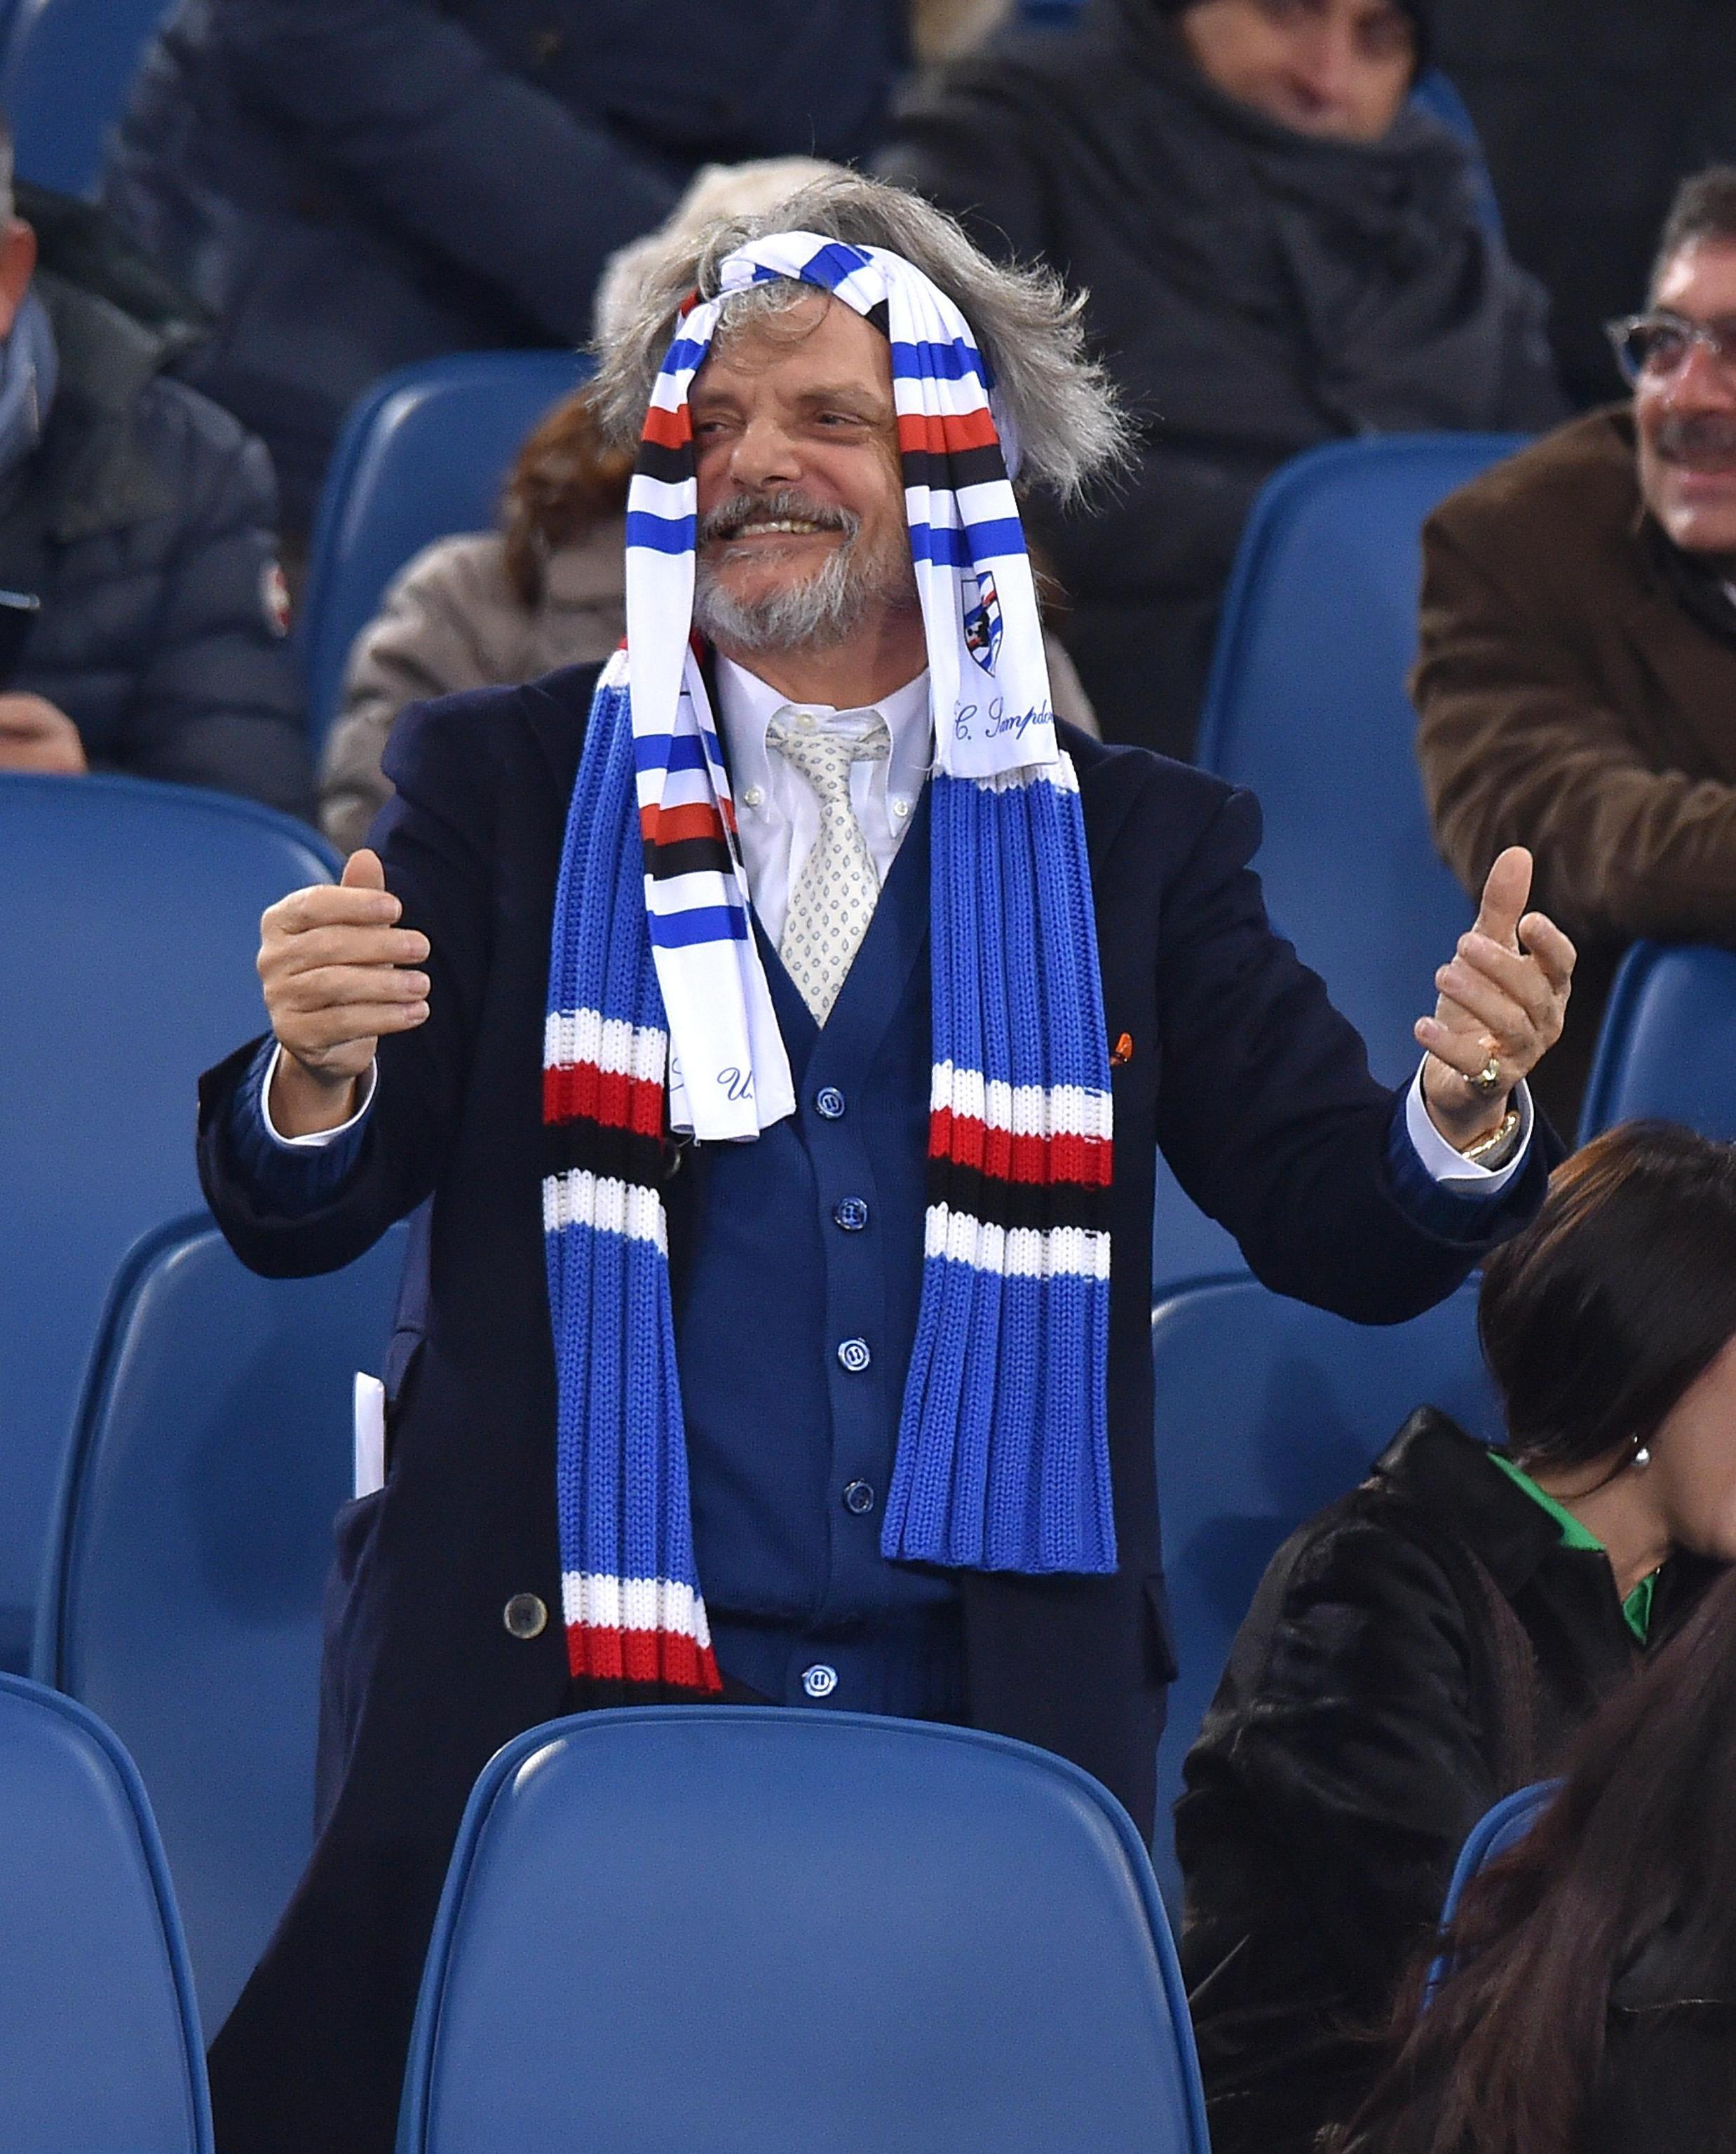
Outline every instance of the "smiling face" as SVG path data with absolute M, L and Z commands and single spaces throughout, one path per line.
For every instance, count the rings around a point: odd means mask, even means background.
M 1736 564 L 1736 358 L 1718 357 L 1698 343 L 1670 370 L 1647 368 L 1636 383 L 1633 409 L 1637 436 L 1639 482 L 1647 504 L 1672 542 L 1686 551 Z M 1728 326 L 1728 349 L 1736 347 L 1736 242 L 1710 238 L 1691 242 L 1666 263 L 1652 296 L 1652 306 L 1701 324 Z
M 884 334 L 822 292 L 803 293 L 785 309 L 722 329 L 691 390 L 699 513 L 694 619 L 702 632 L 731 655 L 884 636 L 890 624 L 920 624 L 901 473 L 889 346 Z
M 1391 128 L 1408 95 L 1416 63 L 1416 33 L 1410 17 L 1392 0 L 1199 0 L 1180 16 L 1180 32 L 1197 65 L 1221 90 L 1280 124 L 1306 134 L 1350 140 L 1376 141 Z

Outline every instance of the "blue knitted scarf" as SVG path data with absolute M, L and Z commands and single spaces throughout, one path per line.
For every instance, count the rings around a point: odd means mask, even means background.
M 627 641 L 599 681 L 568 820 L 554 921 L 544 1054 L 544 1233 L 558 1377 L 558 1497 L 565 1624 L 574 1674 L 692 1694 L 719 1688 L 694 1555 L 659 1166 L 667 1128 L 708 1141 L 750 1141 L 794 1107 L 789 1067 L 753 935 L 728 776 L 691 631 L 697 497 L 687 397 L 728 293 L 774 277 L 814 284 L 881 326 L 889 338 L 912 554 L 927 635 L 937 751 L 932 811 L 932 1085 L 924 1277 L 881 1540 L 888 1559 L 1031 1573 L 1112 1571 L 1116 1562 L 1106 1432 L 1111 1141 L 1109 1072 L 1083 816 L 1070 759 L 1055 744 L 1034 590 L 983 360 L 957 306 L 901 257 L 795 232 L 752 242 L 722 264 L 717 299 L 689 304 L 656 383 L 627 508 Z

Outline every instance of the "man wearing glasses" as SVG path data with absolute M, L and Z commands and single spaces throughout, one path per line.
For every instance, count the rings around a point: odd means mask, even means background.
M 1647 311 L 1609 325 L 1631 400 L 1575 420 L 1450 498 L 1426 527 L 1420 661 L 1412 684 L 1421 717 L 1419 753 L 1437 845 L 1473 891 L 1503 846 L 1524 844 L 1536 859 L 1534 899 L 1575 941 L 1580 958 L 1565 1035 L 1533 1088 L 1559 1128 L 1573 1128 L 1610 981 L 1625 947 L 1639 937 L 1736 943 L 1736 166 L 1722 166 L 1684 182 L 1664 227 Z

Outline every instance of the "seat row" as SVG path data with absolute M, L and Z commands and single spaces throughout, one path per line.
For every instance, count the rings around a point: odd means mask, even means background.
M 769 1708 L 683 1707 L 593 1713 L 528 1731 L 504 1747 L 478 1778 L 460 1830 L 429 1949 L 403 2095 L 400 2154 L 494 2154 L 501 2146 L 583 2145 L 600 2154 L 702 2145 L 718 2154 L 865 2154 L 893 2144 L 924 2154 L 1038 2154 L 1076 2144 L 1116 2154 L 1209 2154 L 1197 2064 L 1172 1935 L 1146 1855 L 1126 1815 L 1087 1774 L 1042 1751 L 977 1732 L 855 1715 L 794 1715 Z M 50 1689 L 0 1676 L 0 2144 L 44 2154 L 125 2146 L 131 2154 L 213 2154 L 202 2016 L 152 1807 L 126 1750 L 98 1718 Z M 1523 1834 L 1550 1791 L 1542 1786 L 1499 1803 L 1468 1837 L 1445 1904 L 1449 1917 L 1468 1877 Z
M 918 2154 L 1034 2154 L 1077 2144 L 1113 2154 L 1209 2154 L 1181 1976 L 1146 1855 L 1126 1816 L 1086 1774 L 1039 1750 L 972 1732 L 850 1715 L 798 1716 L 770 1709 L 683 1707 L 599 1713 L 530 1731 L 503 1748 L 479 1779 L 461 1830 L 430 1949 L 403 2099 L 402 2154 L 497 2154 L 500 2147 L 583 2146 L 595 2154 L 702 2146 L 718 2154 L 865 2154 L 894 2144 Z M 151 1809 L 126 1753 L 97 1718 L 49 1690 L 0 1677 L 0 2144 L 35 2153 L 212 2154 L 199 2013 Z
M 323 1587 L 331 1554 L 331 1522 L 350 1491 L 352 1375 L 382 1366 L 403 1251 L 401 1228 L 347 1272 L 300 1281 L 267 1282 L 241 1268 L 207 1217 L 194 1214 L 148 1240 L 123 1274 L 98 1343 L 52 1545 L 33 1672 L 97 1711 L 127 1745 L 151 1793 L 182 1907 L 198 1998 L 207 2025 L 221 2024 L 275 1924 L 314 1843 Z M 1158 1303 L 1152 1331 L 1165 1558 L 1179 1674 L 1160 1752 L 1160 1816 L 1179 1792 L 1181 1766 L 1265 1562 L 1299 1521 L 1354 1485 L 1407 1413 L 1426 1399 L 1487 1439 L 1499 1426 L 1478 1351 L 1471 1289 L 1407 1325 L 1371 1330 L 1270 1294 L 1248 1278 L 1186 1285 Z M 1167 1829 L 1160 1829 L 1152 1856 L 1167 1903 L 1179 1909 L 1179 1885 Z

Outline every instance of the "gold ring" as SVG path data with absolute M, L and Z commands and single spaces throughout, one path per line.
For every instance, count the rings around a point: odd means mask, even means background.
M 1468 1080 L 1473 1090 L 1484 1098 L 1492 1097 L 1502 1088 L 1502 1079 L 1498 1055 L 1492 1051 L 1483 1069 Z

